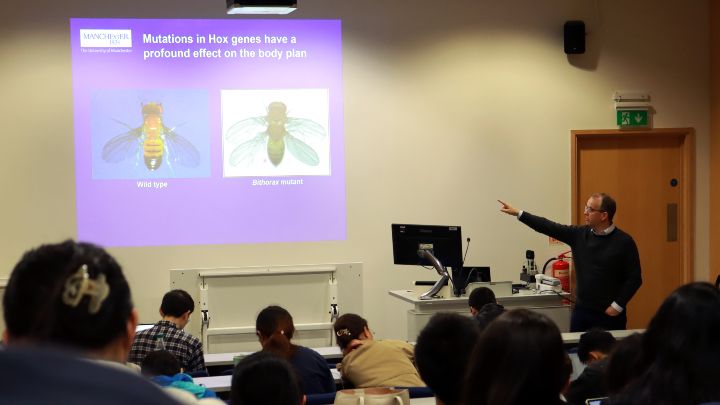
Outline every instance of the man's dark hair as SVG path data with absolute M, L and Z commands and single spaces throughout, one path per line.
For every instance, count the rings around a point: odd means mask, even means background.
M 274 404 L 281 405 L 298 405 L 302 399 L 302 394 L 293 368 L 289 362 L 269 352 L 257 352 L 244 358 L 238 363 L 233 372 L 230 397 L 231 404 L 236 405 Z
M 480 287 L 473 290 L 470 295 L 468 302 L 469 306 L 479 311 L 485 304 L 492 303 L 496 303 L 496 298 L 494 292 L 490 289 L 486 287 Z
M 445 405 L 455 405 L 461 402 L 465 372 L 476 342 L 480 334 L 480 330 L 472 318 L 452 313 L 439 313 L 434 315 L 418 336 L 415 348 L 415 361 L 421 377 L 426 384 Z
M 593 195 L 593 197 L 597 197 L 601 198 L 601 203 L 598 211 L 608 212 L 608 220 L 612 224 L 614 216 L 616 212 L 616 201 L 612 197 L 605 193 L 598 193 Z
M 169 376 L 173 376 L 181 372 L 181 365 L 178 359 L 173 354 L 166 350 L 157 350 L 147 354 L 140 364 L 142 374 L 151 377 L 160 375 Z
M 597 351 L 607 354 L 611 351 L 616 341 L 610 332 L 600 329 L 591 329 L 581 335 L 578 346 L 577 354 L 580 361 L 585 364 L 587 363 L 590 357 L 590 352 Z
M 163 315 L 166 316 L 180 317 L 189 311 L 193 313 L 195 305 L 193 298 L 185 290 L 176 289 L 168 292 L 163 297 L 160 309 Z

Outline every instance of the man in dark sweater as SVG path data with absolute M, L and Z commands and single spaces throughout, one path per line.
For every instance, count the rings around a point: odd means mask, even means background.
M 554 238 L 570 246 L 572 250 L 576 279 L 576 304 L 572 312 L 570 329 L 574 332 L 584 331 L 594 327 L 610 330 L 625 329 L 627 321 L 626 306 L 642 283 L 639 256 L 637 247 L 632 237 L 615 226 L 612 221 L 616 210 L 616 203 L 609 195 L 602 193 L 592 195 L 587 201 L 584 212 L 586 225 L 581 226 L 569 225 L 562 225 L 517 209 L 501 201 L 502 206 L 501 211 L 510 215 L 517 216 L 520 221 L 536 231 Z

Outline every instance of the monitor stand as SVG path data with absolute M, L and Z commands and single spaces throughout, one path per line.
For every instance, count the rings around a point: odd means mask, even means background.
M 445 274 L 436 282 L 430 290 L 426 292 L 419 296 L 419 300 L 429 300 L 434 299 L 439 291 L 446 285 L 449 279 L 449 275 Z

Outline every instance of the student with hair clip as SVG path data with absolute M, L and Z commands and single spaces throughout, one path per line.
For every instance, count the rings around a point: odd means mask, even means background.
M 545 315 L 525 309 L 516 309 L 505 313 L 490 323 L 482 333 L 469 362 L 469 366 L 465 379 L 465 397 L 464 404 L 483 405 L 519 405 L 528 404 L 559 405 L 563 403 L 560 397 L 561 391 L 566 387 L 569 375 L 560 331 L 552 320 Z
M 101 248 L 90 244 L 68 241 L 55 245 L 44 245 L 26 253 L 11 274 L 3 299 L 3 308 L 6 325 L 5 338 L 9 344 L 34 344 L 60 346 L 87 353 L 94 358 L 120 363 L 124 363 L 133 338 L 138 316 L 131 300 L 130 289 L 117 262 Z
M 335 383 L 327 363 L 323 357 L 315 351 L 306 347 L 293 344 L 291 340 L 295 331 L 293 320 L 289 312 L 280 306 L 268 306 L 259 313 L 256 320 L 256 333 L 264 351 L 272 353 L 286 360 L 293 366 L 304 394 L 315 394 L 335 392 Z
M 677 405 L 692 405 L 720 400 L 720 291 L 709 283 L 696 282 L 679 287 L 667 297 L 651 320 L 641 339 L 641 353 L 636 364 L 637 376 L 630 381 L 619 394 L 611 397 L 609 403 L 613 405 L 638 404 Z
M 102 403 L 110 404 L 131 403 L 173 403 L 159 388 L 135 375 L 124 365 L 137 326 L 137 313 L 133 306 L 129 287 L 120 266 L 107 252 L 95 245 L 69 240 L 61 243 L 44 245 L 25 253 L 10 275 L 3 299 L 3 308 L 6 327 L 3 338 L 9 349 L 0 352 L 0 376 L 2 401 L 9 403 L 70 403 L 79 404 Z M 76 360 L 77 357 L 94 359 L 94 362 Z
M 343 379 L 358 388 L 375 387 L 424 387 L 425 383 L 421 379 L 414 364 L 414 347 L 406 342 L 394 340 L 375 340 L 366 320 L 355 314 L 344 314 L 338 318 L 334 324 L 336 340 L 344 355 L 342 362 L 336 368 L 342 373 Z

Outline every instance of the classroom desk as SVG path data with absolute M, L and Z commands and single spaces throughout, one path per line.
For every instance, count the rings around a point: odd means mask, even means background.
M 233 358 L 236 356 L 246 356 L 252 354 L 252 352 L 235 352 L 233 353 L 217 353 L 204 355 L 205 363 L 207 367 L 233 365 Z M 342 359 L 342 353 L 338 346 L 327 347 L 311 348 L 327 360 L 335 360 L 339 363 Z M 561 334 L 563 342 L 566 346 L 572 346 L 577 345 L 583 332 L 565 332 Z M 634 333 L 642 333 L 645 329 L 633 329 L 629 330 L 613 330 L 609 332 L 617 339 L 620 340 Z M 409 343 L 414 344 L 414 342 Z
M 200 377 L 194 378 L 193 381 L 197 384 L 205 387 L 212 390 L 217 393 L 227 392 L 230 391 L 232 376 L 230 375 L 221 375 L 223 376 Z M 335 369 L 330 369 L 331 373 L 336 383 L 336 384 L 341 382 L 341 377 L 340 372 Z
M 562 333 L 563 343 L 566 345 L 576 345 L 579 343 L 580 337 L 584 332 L 568 332 Z M 609 331 L 617 340 L 621 340 L 635 333 L 642 333 L 646 330 L 642 329 L 630 329 L 628 330 L 613 330 Z
M 233 358 L 237 356 L 248 356 L 254 352 L 234 352 L 232 353 L 221 353 L 205 354 L 204 356 L 206 367 L 230 365 L 231 367 L 233 364 Z M 327 360 L 337 360 L 337 362 L 342 361 L 342 352 L 338 346 L 329 347 L 311 348 L 320 354 L 320 355 Z

